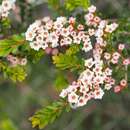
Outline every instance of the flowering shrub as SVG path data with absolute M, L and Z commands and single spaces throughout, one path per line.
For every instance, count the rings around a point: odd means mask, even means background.
M 29 26 L 25 34 L 14 35 L 0 41 L 0 48 L 1 50 L 0 55 L 3 59 L 0 65 L 1 70 L 6 76 L 14 81 L 20 81 L 24 80 L 27 75 L 25 67 L 27 65 L 27 61 L 34 59 L 34 60 L 42 57 L 44 53 L 52 55 L 52 59 L 57 68 L 64 70 L 68 69 L 72 72 L 77 71 L 79 76 L 76 80 L 71 83 L 66 85 L 59 94 L 61 99 L 51 105 L 46 107 L 39 111 L 32 117 L 30 119 L 32 122 L 33 127 L 38 126 L 41 128 L 52 122 L 64 111 L 68 111 L 72 108 L 80 107 L 86 105 L 89 100 L 96 99 L 101 99 L 106 91 L 113 89 L 116 94 L 128 86 L 128 74 L 130 62 L 130 59 L 127 45 L 119 42 L 115 40 L 117 35 L 121 32 L 117 30 L 121 27 L 115 22 L 110 22 L 112 21 L 101 19 L 97 14 L 95 5 L 88 6 L 90 2 L 88 0 L 85 4 L 78 2 L 73 7 L 71 2 L 67 1 L 66 0 L 65 7 L 71 11 L 77 7 L 80 6 L 88 9 L 81 21 L 76 17 L 70 17 L 62 16 L 55 18 L 55 20 L 49 17 L 45 17 L 39 20 L 37 20 Z M 15 0 L 3 0 L 0 10 L 0 16 L 1 20 L 7 18 L 10 10 L 15 8 L 14 7 Z
M 10 10 L 14 9 L 15 3 L 16 0 L 3 0 L 1 5 L 0 6 L 0 16 L 1 20 L 3 18 L 9 17 L 8 16 L 10 12 Z

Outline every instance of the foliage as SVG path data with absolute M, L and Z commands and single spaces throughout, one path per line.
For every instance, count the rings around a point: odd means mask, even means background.
M 7 78 L 8 78 L 15 82 L 18 81 L 23 81 L 27 75 L 24 67 L 20 66 L 10 66 L 5 63 L 6 62 L 1 62 L 0 65 L 0 71 L 3 72 L 4 77 Z
M 74 1 L 70 0 L 65 0 L 65 6 L 67 10 L 72 11 L 78 7 L 82 7 L 85 11 L 89 6 L 90 4 L 90 1 L 88 0 L 72 0 Z
M 67 107 L 67 103 L 61 100 L 62 101 L 57 101 L 52 103 L 51 105 L 47 106 L 46 107 L 42 109 L 37 112 L 36 113 L 33 117 L 30 118 L 31 122 L 32 122 L 32 126 L 35 127 L 37 126 L 41 129 L 45 127 L 47 125 L 54 122 L 55 119 L 61 115 L 63 111 L 69 111 L 69 108 Z
M 0 40 L 0 57 L 5 57 L 9 54 L 17 51 L 19 46 L 21 46 L 21 45 L 26 43 L 24 37 L 21 35 L 14 35 L 6 39 Z
M 60 92 L 61 90 L 67 87 L 68 83 L 68 82 L 64 74 L 60 72 L 57 74 L 54 84 L 56 89 L 56 90 Z
M 0 123 L 0 129 L 3 130 L 18 130 L 14 124 L 13 124 L 11 120 L 7 119 L 6 119 L 1 122 Z
M 59 53 L 59 54 L 52 57 L 53 58 L 53 62 L 56 66 L 57 67 L 62 70 L 69 69 L 72 71 L 77 70 L 81 70 L 83 69 L 83 65 L 84 63 L 82 59 L 77 55 L 74 55 L 78 53 L 80 49 L 79 46 L 74 46 L 76 45 L 72 46 L 67 50 L 66 51 L 65 53 Z
M 44 55 L 45 54 L 43 50 L 41 50 L 38 52 L 32 49 L 30 49 L 27 53 L 28 59 L 33 63 L 37 63 L 41 58 L 42 60 L 42 58 Z

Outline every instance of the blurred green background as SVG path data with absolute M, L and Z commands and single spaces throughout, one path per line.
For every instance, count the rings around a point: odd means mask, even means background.
M 21 83 L 16 84 L 9 81 L 5 81 L 1 80 L 0 85 L 0 130 L 37 130 L 36 128 L 32 128 L 28 118 L 34 114 L 34 112 L 42 107 L 47 105 L 51 102 L 59 98 L 58 96 L 59 92 L 55 88 L 54 82 L 57 71 L 55 67 L 50 62 L 51 58 L 48 56 L 46 56 L 36 64 L 28 64 L 28 76 L 27 80 Z M 64 113 L 55 123 L 46 127 L 45 130 L 130 130 L 130 89 L 119 94 L 115 94 L 112 92 L 107 92 L 102 101 L 93 101 L 89 102 L 87 106 L 73 111 L 68 113 Z M 115 19 L 124 17 L 130 17 L 130 0 L 92 0 L 92 3 L 97 6 L 98 10 L 102 13 L 103 17 L 108 19 L 112 18 Z M 31 14 L 27 14 L 32 18 L 31 20 L 24 16 L 22 20 L 24 25 L 23 30 L 33 21 L 37 18 L 41 18 L 48 15 L 53 15 L 53 11 L 48 6 L 44 0 L 34 0 L 34 2 L 30 4 L 31 6 L 30 11 L 31 9 Z M 12 15 L 12 19 L 16 25 L 16 29 L 20 23 L 19 16 L 13 17 Z M 23 0 L 18 0 L 22 3 Z M 26 6 L 26 3 L 23 5 Z M 19 20 L 19 22 L 15 21 Z

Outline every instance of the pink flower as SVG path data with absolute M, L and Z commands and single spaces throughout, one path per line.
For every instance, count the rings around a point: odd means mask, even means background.
M 118 48 L 121 52 L 125 47 L 125 45 L 123 44 L 119 44 L 118 47 Z
M 121 90 L 121 86 L 117 85 L 119 86 L 115 86 L 114 89 L 115 94 L 116 93 L 119 93 Z
M 101 19 L 97 16 L 94 18 L 94 21 L 97 23 L 99 23 Z
M 127 65 L 126 66 L 130 64 L 130 60 L 128 59 L 124 59 L 123 61 L 123 65 Z
M 127 81 L 124 79 L 123 79 L 120 81 L 120 85 L 123 87 L 125 87 L 127 85 Z
M 74 24 L 76 19 L 74 17 L 70 17 L 69 19 L 69 23 L 72 24 Z
M 118 60 L 121 55 L 117 52 L 114 52 L 112 56 L 114 60 L 115 59 Z

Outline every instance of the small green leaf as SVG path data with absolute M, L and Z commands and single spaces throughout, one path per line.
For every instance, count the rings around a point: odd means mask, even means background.
M 19 46 L 25 43 L 25 40 L 23 36 L 21 35 L 14 35 L 6 39 L 0 40 L 0 57 L 5 57 L 10 53 L 14 51 L 15 52 L 18 48 Z
M 61 115 L 63 111 L 67 109 L 68 110 L 67 104 L 68 105 L 65 101 L 61 100 L 59 101 L 53 102 L 51 105 L 47 106 L 44 108 L 36 112 L 34 116 L 29 119 L 32 123 L 33 128 L 34 127 L 38 127 L 37 126 L 41 129 L 45 127 L 49 124 L 53 123 L 55 120 L 57 118 Z
M 7 67 L 4 71 L 5 72 L 3 72 L 5 77 L 9 78 L 15 82 L 17 81 L 21 81 L 20 82 L 24 80 L 27 75 L 25 70 L 22 66 L 10 67 L 11 66 Z
M 65 54 L 61 53 L 58 55 L 56 55 L 52 57 L 53 61 L 53 62 L 56 66 L 57 67 L 62 70 L 69 69 L 73 71 L 74 70 L 82 70 L 84 65 L 83 66 L 84 62 L 78 55 L 77 57 L 76 52 L 77 54 L 80 50 L 81 49 L 77 46 L 71 46 L 68 50 L 67 49 Z
M 60 91 L 68 86 L 68 84 L 67 80 L 64 75 L 65 74 L 60 73 L 57 75 L 54 85 L 55 83 L 55 87 L 57 91 Z
M 79 7 L 81 7 L 86 10 L 89 6 L 90 5 L 90 1 L 88 0 L 65 0 L 65 6 L 67 10 L 72 11 Z
M 0 129 L 3 130 L 18 130 L 11 120 L 7 119 L 6 119 L 0 122 Z

